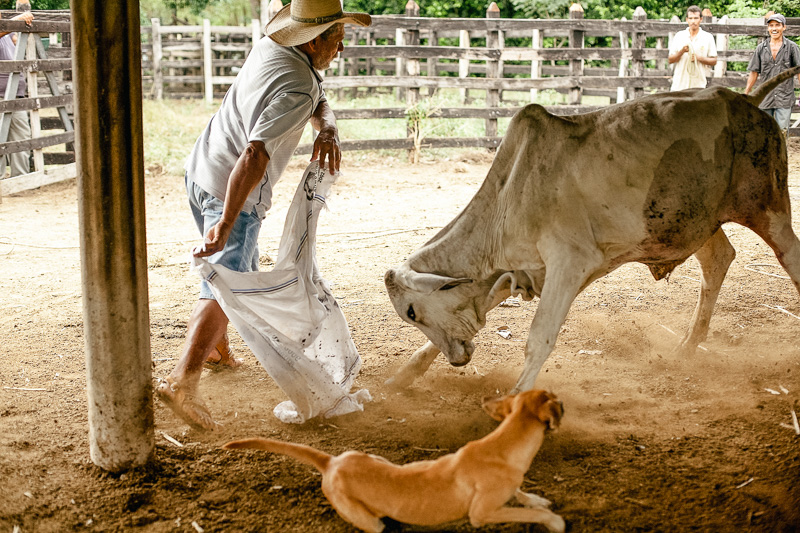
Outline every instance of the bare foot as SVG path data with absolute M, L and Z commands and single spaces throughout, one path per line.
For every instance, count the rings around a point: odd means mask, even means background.
M 221 426 L 214 421 L 204 403 L 194 392 L 190 392 L 184 389 L 171 377 L 160 379 L 155 389 L 157 396 L 181 418 L 190 425 L 199 429 L 214 430 Z

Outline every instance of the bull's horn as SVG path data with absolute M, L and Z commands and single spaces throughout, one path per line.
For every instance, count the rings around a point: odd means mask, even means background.
M 473 280 L 469 278 L 455 278 L 428 273 L 420 273 L 410 270 L 405 271 L 398 271 L 396 278 L 410 289 L 420 292 L 429 294 L 438 290 L 448 290 L 458 285 L 468 283 L 472 283 Z

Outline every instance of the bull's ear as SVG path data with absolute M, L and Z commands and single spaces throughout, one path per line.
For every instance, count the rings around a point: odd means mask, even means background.
M 473 281 L 468 278 L 455 278 L 428 273 L 419 273 L 412 271 L 407 271 L 402 273 L 398 273 L 398 276 L 409 289 L 428 294 L 438 290 L 448 290 L 460 284 L 469 283 Z

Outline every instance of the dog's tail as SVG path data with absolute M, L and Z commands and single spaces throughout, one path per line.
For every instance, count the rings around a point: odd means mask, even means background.
M 285 442 L 271 439 L 257 438 L 249 438 L 226 443 L 222 448 L 227 450 L 234 449 L 257 449 L 291 456 L 301 462 L 310 465 L 314 467 L 323 473 L 327 470 L 328 465 L 332 457 L 331 455 L 306 445 Z
M 749 96 L 752 102 L 757 106 L 765 99 L 767 95 L 783 82 L 800 73 L 800 66 L 798 66 L 785 71 L 759 85 Z

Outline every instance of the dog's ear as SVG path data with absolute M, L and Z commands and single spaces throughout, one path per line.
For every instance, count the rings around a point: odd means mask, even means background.
M 498 421 L 504 420 L 511 410 L 511 397 L 507 396 L 501 397 L 485 397 L 482 404 L 484 410 L 489 416 Z
M 562 402 L 553 396 L 551 396 L 543 403 L 542 403 L 537 412 L 537 418 L 546 425 L 548 429 L 555 429 L 559 427 L 564 411 Z

